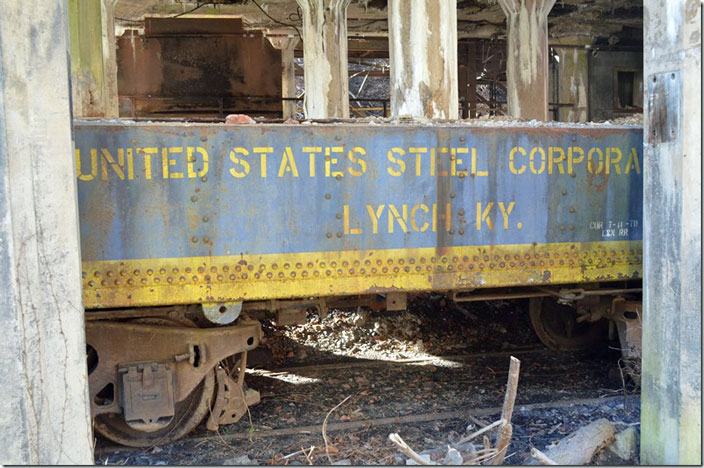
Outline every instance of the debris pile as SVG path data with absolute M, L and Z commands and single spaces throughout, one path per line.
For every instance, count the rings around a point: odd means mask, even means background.
M 500 301 L 455 304 L 441 295 L 422 295 L 409 302 L 408 310 L 401 312 L 379 312 L 360 308 L 352 311 L 330 310 L 324 318 L 315 313 L 309 313 L 307 324 L 279 328 L 270 322 L 264 324 L 265 338 L 262 344 L 270 349 L 275 364 L 299 362 L 322 362 L 341 356 L 357 359 L 387 359 L 399 360 L 466 352 L 507 350 L 516 347 L 537 345 L 538 341 L 530 327 L 527 311 L 527 305 L 522 302 Z
M 513 413 L 517 392 L 520 365 L 520 361 L 512 356 L 510 362 L 510 366 L 506 391 L 500 419 L 476 431 L 459 441 L 456 445 L 468 444 L 461 448 L 468 449 L 464 455 L 457 447 L 448 446 L 447 452 L 441 464 L 446 465 L 467 465 L 486 464 L 490 462 L 494 465 L 500 465 L 504 462 L 513 431 L 511 420 Z M 399 447 L 403 453 L 410 457 L 406 464 L 429 465 L 439 464 L 432 461 L 430 455 L 418 454 L 409 447 L 397 433 L 389 434 L 389 439 Z M 477 449 L 470 441 L 494 428 L 498 431 L 494 447 L 492 447 L 489 439 L 485 434 L 483 438 L 484 443 L 482 448 Z

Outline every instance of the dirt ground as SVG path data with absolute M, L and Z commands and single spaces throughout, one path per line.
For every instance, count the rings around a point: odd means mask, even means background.
M 450 445 L 465 453 L 468 444 L 456 445 L 462 437 L 498 419 L 505 392 L 510 355 L 522 360 L 511 442 L 505 464 L 525 464 L 532 446 L 542 450 L 584 425 L 603 417 L 614 423 L 618 431 L 631 427 L 639 429 L 639 398 L 630 384 L 624 388 L 618 365 L 619 352 L 606 345 L 587 354 L 561 353 L 545 349 L 531 330 L 525 301 L 501 301 L 454 304 L 441 295 L 423 295 L 410 300 L 407 312 L 344 311 L 332 310 L 323 318 L 311 312 L 306 325 L 279 327 L 265 322 L 265 344 L 251 355 L 247 384 L 261 393 L 261 403 L 251 408 L 250 415 L 212 434 L 202 425 L 187 438 L 173 444 L 139 450 L 122 448 L 99 438 L 96 447 L 96 463 L 128 465 L 319 464 L 406 464 L 406 458 L 387 437 L 396 432 L 417 452 L 430 455 L 434 461 L 443 462 Z M 592 462 L 603 464 L 636 464 L 637 456 L 624 461 L 606 450 Z M 327 416 L 327 451 L 321 428 Z

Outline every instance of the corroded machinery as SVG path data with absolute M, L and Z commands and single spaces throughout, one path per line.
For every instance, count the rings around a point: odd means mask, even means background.
M 642 131 L 639 127 L 511 124 L 492 126 L 452 123 L 381 125 L 318 122 L 300 125 L 243 125 L 82 121 L 75 124 L 84 297 L 88 320 L 90 389 L 97 430 L 124 444 L 143 445 L 181 437 L 208 415 L 208 427 L 237 420 L 259 396 L 242 385 L 247 352 L 258 345 L 260 330 L 255 318 L 272 313 L 284 324 L 304 320 L 306 310 L 357 304 L 403 309 L 408 292 L 444 291 L 457 301 L 531 297 L 530 315 L 540 338 L 556 349 L 583 349 L 605 333 L 604 322 L 621 337 L 626 358 L 638 355 L 640 316 L 639 297 L 642 266 Z

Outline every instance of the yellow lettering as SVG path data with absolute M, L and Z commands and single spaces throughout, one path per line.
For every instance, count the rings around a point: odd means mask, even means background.
M 416 232 L 425 232 L 429 227 L 429 223 L 425 219 L 426 214 L 428 214 L 429 210 L 427 206 L 423 204 L 418 205 L 414 205 L 410 213 L 410 224 L 412 229 Z M 418 209 L 423 211 L 422 217 L 423 223 L 419 229 L 417 222 L 417 213 Z
M 622 158 L 622 151 L 618 148 L 607 148 L 606 153 L 606 174 L 610 174 L 610 166 L 614 164 L 614 170 L 616 174 L 621 174 L 621 169 L 619 164 Z M 613 159 L 612 152 L 617 153 L 618 157 Z
M 399 157 L 394 157 L 394 154 L 397 154 L 402 157 L 405 153 L 403 149 L 399 148 L 393 148 L 388 151 L 387 156 L 388 160 L 392 163 L 398 165 L 398 169 L 391 167 L 386 167 L 389 174 L 396 177 L 401 176 L 405 172 L 406 166 L 405 161 Z
M 292 153 L 291 148 L 287 146 L 284 151 L 278 173 L 278 177 L 281 178 L 287 172 L 291 172 L 294 177 L 298 177 L 298 172 L 295 160 Z
M 137 148 L 137 152 L 143 154 L 145 159 L 144 165 L 145 167 L 145 178 L 149 181 L 152 177 L 151 156 L 158 153 L 158 148 L 154 147 L 147 148 Z
M 249 154 L 248 150 L 244 148 L 240 147 L 236 147 L 229 153 L 229 157 L 232 162 L 239 165 L 243 167 L 243 172 L 239 172 L 234 168 L 230 168 L 229 171 L 232 176 L 236 178 L 244 178 L 249 174 L 250 170 L 250 165 L 248 161 L 237 156 L 237 155 L 248 156 Z
M 165 175 L 165 179 L 168 174 L 168 178 L 183 178 L 185 174 L 178 172 L 169 172 L 168 169 Z M 168 154 L 178 153 L 182 153 L 184 148 L 178 147 L 172 147 L 168 149 Z M 176 163 L 176 160 L 167 157 L 168 159 L 168 165 L 173 167 Z
M 588 159 L 587 163 L 587 167 L 590 173 L 594 173 L 599 174 L 603 170 L 604 162 L 604 155 L 601 149 L 595 147 L 589 150 L 587 157 Z M 593 159 L 593 154 L 596 152 L 598 155 L 598 166 L 595 172 L 592 165 Z
M 416 158 L 415 157 L 415 162 L 416 176 L 420 176 L 422 172 L 421 168 L 421 164 L 422 154 L 427 153 L 427 148 L 423 147 L 409 147 L 409 154 L 415 154 Z
M 189 178 L 202 177 L 207 174 L 209 166 L 208 152 L 204 148 L 200 147 L 186 147 L 187 157 L 187 173 Z M 196 172 L 194 168 L 194 164 L 196 161 L 196 157 L 194 156 L 194 152 L 198 152 L 202 158 L 202 162 L 203 166 L 201 170 Z
M 333 171 L 331 166 L 338 163 L 338 159 L 331 157 L 332 153 L 342 153 L 345 149 L 342 147 L 325 147 L 325 173 L 326 177 L 333 177 L 337 178 L 339 177 L 343 177 L 343 172 L 339 171 Z
M 450 203 L 446 203 L 446 209 L 445 214 L 438 214 L 437 209 L 437 204 L 433 204 L 432 209 L 432 232 L 437 232 L 437 221 L 438 217 L 444 219 L 445 223 L 445 230 L 448 231 L 451 229 L 452 212 L 451 208 L 452 208 Z
M 584 154 L 585 154 L 583 149 L 579 147 L 570 147 L 568 150 L 568 172 L 570 175 L 574 173 L 573 168 L 575 164 L 582 163 L 584 159 Z M 575 158 L 574 156 L 575 152 L 581 156 L 579 158 Z
M 467 170 L 463 170 L 457 171 L 457 164 L 461 165 L 463 162 L 463 160 L 458 158 L 456 154 L 468 154 L 468 148 L 452 148 L 451 161 L 451 175 L 456 176 L 460 175 L 465 176 L 467 175 Z M 474 161 L 475 151 L 473 148 L 473 159 Z
M 387 207 L 389 208 L 388 223 L 388 232 L 393 234 L 394 230 L 394 220 L 396 220 L 404 233 L 408 232 L 407 225 L 408 216 L 407 205 L 405 204 L 402 205 L 402 216 L 399 212 L 396 207 L 392 204 Z
M 273 152 L 273 147 L 254 147 L 253 152 L 260 155 L 261 177 L 266 179 L 267 175 L 267 158 L 268 154 Z
M 477 210 L 476 229 L 481 230 L 483 222 L 485 221 L 490 230 L 494 229 L 493 225 L 493 221 L 489 215 L 494 203 L 490 201 L 486 206 L 482 212 L 481 202 L 477 202 Z
M 75 152 L 76 164 L 76 174 L 79 180 L 85 181 L 89 181 L 94 179 L 97 175 L 98 170 L 97 153 L 97 149 L 90 149 L 90 174 L 84 174 L 82 171 L 82 167 L 80 154 L 80 150 L 76 148 Z
M 566 158 L 565 151 L 560 147 L 550 147 L 548 151 L 548 158 L 549 162 L 548 169 L 548 173 L 551 174 L 553 173 L 553 166 L 556 164 L 560 174 L 564 174 L 564 170 L 563 163 Z M 554 155 L 556 152 L 560 154 L 560 158 L 555 158 Z
M 625 174 L 629 174 L 632 166 L 636 170 L 636 174 L 640 174 L 640 168 L 637 151 L 634 146 L 631 151 L 625 170 Z
M 525 151 L 522 147 L 518 146 L 511 149 L 509 156 L 509 167 L 512 173 L 517 174 L 522 174 L 526 169 L 525 163 L 522 164 L 519 169 L 516 168 L 514 159 L 517 151 L 523 156 L 527 156 Z
M 352 167 L 348 168 L 349 173 L 353 176 L 360 176 L 366 173 L 367 167 L 366 161 L 354 155 L 355 152 L 361 155 L 366 155 L 366 151 L 360 147 L 355 147 L 348 152 L 348 158 L 352 164 L 357 163 L 361 169 L 358 170 Z
M 545 152 L 542 147 L 534 147 L 530 152 L 529 161 L 529 165 L 530 169 L 533 174 L 541 174 L 544 172 L 546 164 L 546 157 Z M 540 152 L 540 168 L 536 170 L 535 161 L 535 156 L 536 152 Z
M 371 205 L 366 205 L 367 211 L 371 219 L 372 223 L 372 231 L 374 234 L 378 234 L 378 224 L 381 216 L 386 205 L 379 205 L 376 212 Z
M 302 147 L 302 151 L 309 154 L 309 173 L 310 177 L 315 177 L 316 173 L 316 153 L 322 152 L 322 147 Z
M 127 173 L 128 180 L 134 180 L 133 148 L 127 148 L 126 153 L 126 161 L 127 169 L 128 175 Z M 123 149 L 118 149 L 118 157 L 119 161 L 123 161 Z
M 441 177 L 447 177 L 448 175 L 448 171 L 441 170 L 438 174 Z M 449 153 L 449 149 L 447 148 L 440 148 L 439 151 L 440 153 L 445 154 Z M 438 160 L 438 168 L 442 168 L 443 167 L 442 160 L 440 157 Z
M 349 205 L 345 204 L 343 207 L 343 221 L 344 233 L 345 235 L 352 234 L 361 234 L 363 230 L 359 227 L 354 228 L 350 228 L 350 224 Z
M 476 148 L 472 148 L 471 176 L 488 176 L 488 171 L 478 171 L 477 168 L 477 153 Z
M 107 166 L 109 165 L 121 180 L 125 179 L 124 171 L 122 166 L 124 166 L 124 152 L 118 154 L 118 157 L 122 156 L 120 159 L 119 164 L 114 160 L 110 152 L 105 148 L 101 148 L 101 170 L 102 180 L 108 180 L 108 175 Z
M 509 216 L 515 205 L 515 202 L 510 202 L 508 206 L 509 207 L 505 207 L 503 202 L 498 202 L 499 207 L 502 215 L 503 217 L 503 227 L 504 229 L 508 229 Z

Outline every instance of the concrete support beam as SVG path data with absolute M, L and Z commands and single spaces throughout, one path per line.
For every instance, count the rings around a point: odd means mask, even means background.
M 589 50 L 585 47 L 560 47 L 558 43 L 587 46 L 593 43 L 591 39 L 586 40 L 580 37 L 575 38 L 569 37 L 554 41 L 553 45 L 558 57 L 558 103 L 571 103 L 573 107 L 560 107 L 558 111 L 559 121 L 568 122 L 587 122 L 589 118 L 588 92 L 589 88 L 588 77 Z
M 499 3 L 507 18 L 507 85 L 508 115 L 517 118 L 547 121 L 549 100 L 548 79 L 549 75 L 548 54 L 548 15 L 556 0 L 499 0 Z
M 114 5 L 117 0 L 69 0 L 69 13 L 72 91 L 73 113 L 75 117 L 100 117 L 115 118 L 119 117 L 117 79 L 116 46 L 114 22 Z
M 702 341 L 701 191 L 702 150 L 701 145 L 702 116 L 701 111 L 701 2 L 688 0 L 645 0 L 644 5 L 644 141 L 644 288 L 641 435 L 641 463 L 659 465 L 701 465 L 701 371 Z
M 282 71 L 282 98 L 296 98 L 294 50 L 299 42 L 298 36 L 280 35 L 274 36 L 266 36 L 273 47 L 281 51 Z M 295 118 L 296 114 L 296 101 L 292 100 L 282 100 L 283 119 Z
M 347 35 L 347 10 L 350 0 L 297 0 L 303 20 L 303 49 L 305 92 L 304 106 L 306 118 L 349 118 Z
M 0 329 L 3 335 L 0 341 L 0 387 L 2 391 L 0 404 L 0 463 L 5 464 L 93 464 L 91 423 L 89 406 L 84 323 L 81 289 L 81 271 L 74 160 L 71 132 L 68 57 L 68 14 L 65 3 L 52 0 L 29 0 L 25 2 L 5 2 L 0 15 Z
M 456 0 L 388 0 L 388 15 L 391 99 L 391 115 L 433 119 L 458 119 L 458 113 L 457 12 Z

